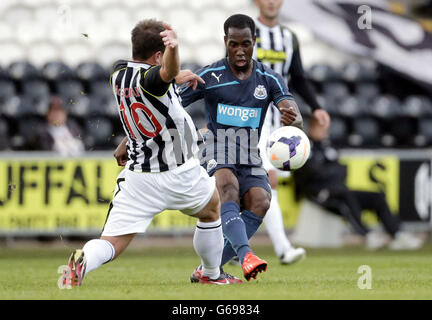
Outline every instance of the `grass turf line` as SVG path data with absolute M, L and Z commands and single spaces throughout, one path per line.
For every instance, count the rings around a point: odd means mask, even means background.
M 180 300 L 198 299 L 219 300 L 259 300 L 274 299 L 278 300 L 307 299 L 432 299 L 432 274 L 429 269 L 432 262 L 432 246 L 430 244 L 417 252 L 396 252 L 385 250 L 372 252 L 359 248 L 325 249 L 307 249 L 307 259 L 297 264 L 282 267 L 269 246 L 255 246 L 255 253 L 269 262 L 268 272 L 260 274 L 257 280 L 245 281 L 243 285 L 217 286 L 194 284 L 189 283 L 189 277 L 194 268 L 199 264 L 199 259 L 191 247 L 130 249 L 117 259 L 88 274 L 81 287 L 61 290 L 57 286 L 58 273 L 56 268 L 67 263 L 70 251 L 66 250 L 41 248 L 25 249 L 0 249 L 0 300 L 25 299 L 127 299 Z M 372 270 L 372 290 L 360 290 L 356 284 L 361 275 L 357 271 L 360 265 L 369 265 Z M 226 265 L 225 270 L 243 279 L 241 267 Z

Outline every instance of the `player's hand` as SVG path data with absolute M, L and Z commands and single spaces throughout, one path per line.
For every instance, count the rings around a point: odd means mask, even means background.
M 119 166 L 125 166 L 128 160 L 126 144 L 127 142 L 127 137 L 122 140 L 122 141 L 117 147 L 114 153 L 114 157 L 115 157 Z
M 289 107 L 281 106 L 279 109 L 281 113 L 281 122 L 284 126 L 288 126 L 292 124 L 296 119 L 297 115 L 297 113 L 295 112 L 293 107 Z
M 174 48 L 178 46 L 178 41 L 177 36 L 175 32 L 172 28 L 168 23 L 162 22 L 163 25 L 165 29 L 164 31 L 160 32 L 160 36 L 161 36 L 165 46 L 166 47 Z
M 316 109 L 313 113 L 313 117 L 318 121 L 319 125 L 327 129 L 329 128 L 331 120 L 329 115 L 326 110 L 320 109 Z
M 193 90 L 194 90 L 198 87 L 198 82 L 205 84 L 205 81 L 198 75 L 192 72 L 191 70 L 185 69 L 186 70 L 181 70 L 175 78 L 176 84 L 180 85 L 186 83 L 187 83 L 187 87 L 191 87 L 191 85 Z

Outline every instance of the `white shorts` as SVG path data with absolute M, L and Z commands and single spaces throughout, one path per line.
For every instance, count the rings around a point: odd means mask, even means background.
M 263 163 L 263 167 L 268 171 L 272 170 L 276 171 L 279 177 L 289 177 L 291 172 L 280 170 L 273 166 L 267 156 L 267 141 L 273 131 L 281 127 L 280 120 L 281 120 L 280 111 L 275 107 L 273 102 L 269 107 L 265 118 L 261 132 L 260 140 L 258 146 L 260 151 L 260 155 Z
M 179 210 L 188 215 L 194 215 L 205 207 L 213 195 L 216 185 L 214 177 L 209 177 L 205 169 L 201 167 L 198 159 L 193 158 L 188 160 L 182 165 L 172 170 L 159 173 L 137 173 L 124 168 L 117 178 L 117 184 L 103 231 L 101 236 L 115 236 L 133 233 L 144 233 L 155 216 L 165 210 Z

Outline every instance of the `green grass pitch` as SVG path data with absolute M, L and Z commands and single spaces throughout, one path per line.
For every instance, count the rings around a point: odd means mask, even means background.
M 270 263 L 267 272 L 260 274 L 257 280 L 252 280 L 241 285 L 225 286 L 216 286 L 193 284 L 189 283 L 189 276 L 199 261 L 192 247 L 150 248 L 130 248 L 118 259 L 88 274 L 81 287 L 60 290 L 57 285 L 57 279 L 61 276 L 57 272 L 58 267 L 66 263 L 70 250 L 66 248 L 62 249 L 52 249 L 39 247 L 10 249 L 0 248 L 0 299 L 129 299 L 162 300 L 193 300 L 197 299 L 212 300 L 259 300 L 274 299 L 278 300 L 303 299 L 432 299 L 432 248 L 431 244 L 416 252 L 394 252 L 386 250 L 370 252 L 358 247 L 335 249 L 307 249 L 308 258 L 300 263 L 290 266 L 281 266 L 269 246 L 255 246 L 255 252 Z M 357 272 L 360 265 L 369 265 L 372 273 L 371 289 L 359 289 L 357 283 L 361 274 Z M 225 270 L 242 278 L 242 272 L 239 266 L 227 265 Z

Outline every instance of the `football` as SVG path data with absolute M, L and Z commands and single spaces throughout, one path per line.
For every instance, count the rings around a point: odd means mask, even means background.
M 299 128 L 291 126 L 284 126 L 272 132 L 267 142 L 267 155 L 271 163 L 277 168 L 284 171 L 292 171 L 301 168 L 306 162 L 310 154 L 310 141 L 304 132 Z

